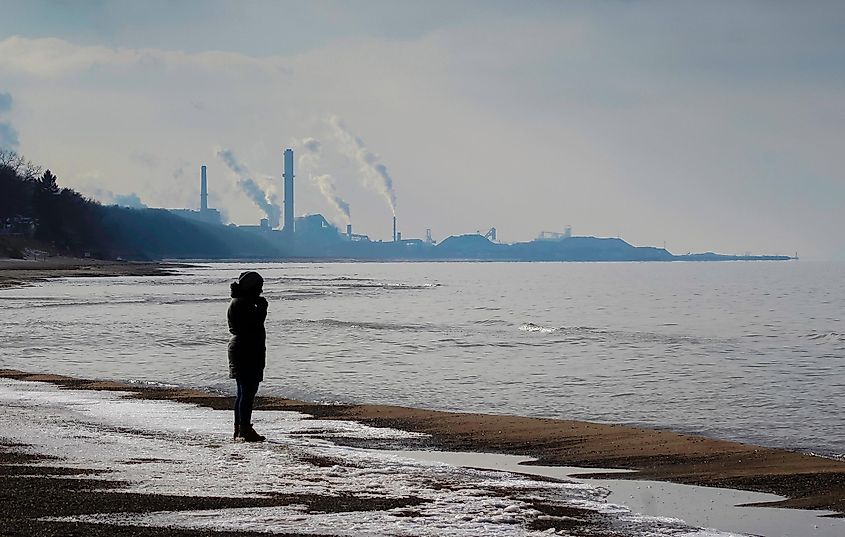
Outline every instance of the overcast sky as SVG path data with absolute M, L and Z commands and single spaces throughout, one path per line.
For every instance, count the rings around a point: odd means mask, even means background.
M 284 146 L 309 157 L 297 163 L 296 214 L 319 212 L 340 225 L 346 218 L 329 193 L 348 203 L 355 230 L 385 240 L 391 233 L 390 195 L 384 191 L 384 176 L 392 178 L 400 230 L 408 237 L 422 237 L 430 227 L 435 238 L 496 227 L 502 241 L 529 240 L 542 230 L 559 231 L 571 224 L 576 235 L 619 236 L 636 245 L 665 245 L 672 252 L 704 251 L 800 254 L 805 258 L 845 260 L 845 2 L 726 1 L 722 2 L 542 1 L 164 2 L 48 2 L 3 0 L 0 18 L 0 143 L 53 170 L 63 184 L 108 201 L 135 193 L 148 206 L 198 207 L 200 165 L 208 164 L 210 203 L 236 223 L 256 224 L 262 213 L 237 184 L 245 176 L 279 192 Z M 220 155 L 235 156 L 237 172 Z

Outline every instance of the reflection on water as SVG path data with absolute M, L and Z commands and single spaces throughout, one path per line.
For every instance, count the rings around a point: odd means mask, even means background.
M 379 402 L 450 409 L 638 423 L 836 455 L 845 452 L 845 434 L 839 410 L 845 407 L 845 276 L 844 265 L 803 263 L 684 263 L 660 264 L 475 263 L 206 265 L 171 277 L 86 278 L 52 281 L 32 287 L 0 291 L 0 366 L 87 376 L 167 382 L 231 391 L 226 374 L 226 307 L 229 282 L 244 268 L 257 268 L 265 277 L 270 310 L 268 321 L 268 369 L 263 392 L 314 400 Z

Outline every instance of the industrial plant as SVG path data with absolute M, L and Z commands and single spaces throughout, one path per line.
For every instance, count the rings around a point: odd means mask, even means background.
M 288 147 L 283 153 L 283 211 L 278 210 L 273 194 L 264 192 L 252 179 L 244 178 L 238 183 L 266 214 L 257 225 L 224 225 L 219 210 L 208 207 L 208 187 L 207 166 L 201 165 L 199 209 L 170 209 L 172 213 L 203 226 L 247 232 L 265 246 L 256 251 L 254 257 L 267 258 L 267 252 L 274 252 L 273 258 L 375 260 L 468 260 L 501 261 L 586 261 L 761 260 L 786 260 L 788 256 L 723 255 L 714 253 L 673 255 L 664 248 L 634 246 L 618 238 L 604 238 L 585 236 L 573 236 L 571 226 L 565 226 L 564 231 L 541 231 L 535 240 L 508 244 L 497 241 L 497 230 L 494 226 L 486 232 L 451 236 L 437 243 L 429 228 L 424 239 L 403 237 L 395 215 L 388 224 L 392 226 L 391 241 L 371 240 L 367 234 L 354 233 L 351 223 L 342 231 L 319 213 L 295 217 L 295 196 L 294 151 Z M 220 151 L 232 171 L 241 172 L 246 168 L 235 161 L 230 151 Z M 391 207 L 395 209 L 395 196 L 391 189 Z M 284 216 L 279 223 L 279 211 Z

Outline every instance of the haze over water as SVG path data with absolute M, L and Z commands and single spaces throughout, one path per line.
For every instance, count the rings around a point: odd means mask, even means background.
M 842 314 L 845 303 L 845 264 L 790 262 L 786 263 L 659 263 L 575 264 L 569 263 L 267 264 L 216 264 L 182 270 L 173 277 L 77 278 L 0 291 L 0 366 L 31 371 L 196 386 L 231 392 L 234 383 L 226 378 L 226 312 L 229 282 L 243 269 L 256 268 L 263 274 L 270 307 L 268 322 L 268 367 L 261 393 L 324 401 L 347 401 L 640 424 L 832 455 L 845 454 L 845 439 L 840 412 L 845 406 L 845 337 Z

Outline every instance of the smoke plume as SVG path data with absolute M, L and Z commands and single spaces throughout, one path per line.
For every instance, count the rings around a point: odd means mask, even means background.
M 119 205 L 117 206 L 139 209 L 145 209 L 149 207 L 143 202 L 138 194 L 134 192 L 127 194 L 117 194 L 109 190 L 96 187 L 86 190 L 91 196 L 102 203 L 109 205 Z
M 219 158 L 237 175 L 246 175 L 249 173 L 246 167 L 241 164 L 235 156 L 233 151 L 229 149 L 225 149 L 219 148 L 216 153 Z
M 281 210 L 278 197 L 273 188 L 269 186 L 265 191 L 256 181 L 251 178 L 248 168 L 239 161 L 232 150 L 227 149 L 217 148 L 216 154 L 238 178 L 238 185 L 241 189 L 265 214 L 269 222 L 271 228 L 277 228 L 280 223 Z
M 303 151 L 299 159 L 299 165 L 308 171 L 311 181 L 317 186 L 321 193 L 337 212 L 345 218 L 345 224 L 351 223 L 351 219 L 350 206 L 345 200 L 341 198 L 337 192 L 334 181 L 329 174 L 316 175 L 314 174 L 319 165 L 321 144 L 320 141 L 313 138 L 305 138 L 301 143 Z
M 365 185 L 374 189 L 384 197 L 388 203 L 395 217 L 397 200 L 393 184 L 393 180 L 379 156 L 368 149 L 362 139 L 356 136 L 350 131 L 339 117 L 333 115 L 329 120 L 335 135 L 339 141 L 343 150 L 358 163 Z
M 271 228 L 275 228 L 279 226 L 280 221 L 281 209 L 275 202 L 275 195 L 265 193 L 257 183 L 252 178 L 243 178 L 238 181 L 239 186 L 256 205 L 264 211 L 268 219 Z
M 325 174 L 318 176 L 311 176 L 312 181 L 316 183 L 323 196 L 333 205 L 336 210 L 344 215 L 347 223 L 351 223 L 350 205 L 337 194 L 334 182 L 329 174 Z

